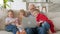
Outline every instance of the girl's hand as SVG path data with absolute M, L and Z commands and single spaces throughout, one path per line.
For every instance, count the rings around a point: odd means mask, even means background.
M 19 25 L 17 22 L 16 24 L 17 28 Z
M 17 17 L 14 22 L 15 23 L 19 23 L 19 21 Z
M 14 23 L 16 21 L 14 20 L 10 20 L 9 23 Z

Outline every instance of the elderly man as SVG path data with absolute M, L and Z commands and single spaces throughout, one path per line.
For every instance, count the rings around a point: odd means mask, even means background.
M 37 7 L 33 4 L 29 4 L 29 7 L 28 7 L 31 14 L 36 8 Z
M 44 34 L 46 32 L 42 32 L 46 30 L 39 28 L 41 27 L 36 27 L 34 28 L 29 28 L 26 30 L 27 34 Z M 29 8 L 28 6 L 29 10 L 28 15 L 29 13 L 28 17 L 35 17 L 32 15 L 35 10 L 36 10 L 36 6 L 33 4 L 29 4 Z
M 33 4 L 29 4 L 28 9 L 27 15 L 28 14 L 27 16 L 29 17 L 33 17 L 32 14 L 33 12 L 36 8 L 37 7 Z
M 34 16 L 32 14 L 35 9 L 36 9 L 36 6 L 33 4 L 29 4 L 28 9 L 27 15 L 28 13 L 27 17 L 33 17 L 34 19 Z M 27 34 L 38 34 L 36 32 L 36 28 L 26 28 L 26 30 Z
M 44 32 L 45 30 L 44 30 L 45 29 L 45 26 L 43 26 L 44 28 L 42 29 L 39 26 L 38 28 L 31 28 L 30 30 L 29 29 L 27 29 L 28 30 L 27 32 L 32 33 L 32 34 L 37 34 L 38 33 L 38 34 L 45 34 L 45 32 Z M 33 12 L 36 10 L 36 6 L 34 4 L 29 4 L 29 7 L 28 8 L 29 8 L 29 12 L 28 13 L 29 14 L 28 17 L 34 17 L 34 16 L 32 16 Z M 50 28 L 50 24 L 49 27 L 46 26 L 49 29 Z M 44 25 L 47 25 L 47 24 L 44 24 Z M 41 12 L 40 13 L 41 13 Z M 42 16 L 41 16 L 42 17 Z M 49 31 L 50 31 L 50 30 Z M 50 33 L 51 33 L 51 32 Z
M 28 34 L 44 34 L 45 33 L 44 31 L 46 30 L 42 29 L 40 27 L 35 27 L 35 28 L 29 28 L 26 30 Z M 36 6 L 34 4 L 29 4 L 28 8 L 29 8 L 28 14 L 29 14 L 28 17 L 35 17 L 32 15 L 34 11 L 36 10 Z M 44 25 L 46 25 L 44 24 Z M 40 13 L 41 13 L 41 12 Z M 44 26 L 45 27 L 45 26 Z M 48 27 L 49 28 L 49 27 Z M 27 30 L 28 30 L 28 31 Z

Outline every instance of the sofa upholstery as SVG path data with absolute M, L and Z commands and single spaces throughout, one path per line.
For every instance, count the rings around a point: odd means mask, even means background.
M 14 34 L 12 32 L 2 31 L 0 31 L 0 34 Z
M 60 14 L 59 16 L 60 12 L 49 12 L 47 15 L 49 18 L 50 19 L 52 20 L 55 27 L 56 33 L 54 34 L 60 34 Z
M 56 32 L 55 34 L 60 34 L 60 14 L 59 16 L 60 12 L 54 12 L 56 13 L 52 12 L 50 12 L 47 14 L 48 18 L 52 20 L 54 24 Z M 3 30 L 1 31 L 0 32 L 0 34 L 3 33 L 1 34 L 6 34 L 4 33 L 9 34 L 13 34 L 10 32 L 8 32 L 4 30 L 5 28 L 5 19 L 7 16 L 7 10 L 3 10 L 5 11 L 0 11 L 0 30 Z M 15 16 L 18 16 L 19 10 L 17 11 L 13 11 L 15 12 Z

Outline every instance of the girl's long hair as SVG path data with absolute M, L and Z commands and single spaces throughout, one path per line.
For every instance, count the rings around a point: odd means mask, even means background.
M 26 11 L 22 9 L 18 12 L 20 13 L 18 14 L 23 13 L 23 16 L 26 16 Z M 20 24 L 19 22 L 20 25 L 22 21 L 22 18 L 18 16 Z

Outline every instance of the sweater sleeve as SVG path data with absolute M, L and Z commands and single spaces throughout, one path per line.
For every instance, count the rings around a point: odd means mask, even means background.
M 43 14 L 41 14 L 40 18 L 41 16 L 41 20 L 46 21 L 48 20 L 48 17 Z

